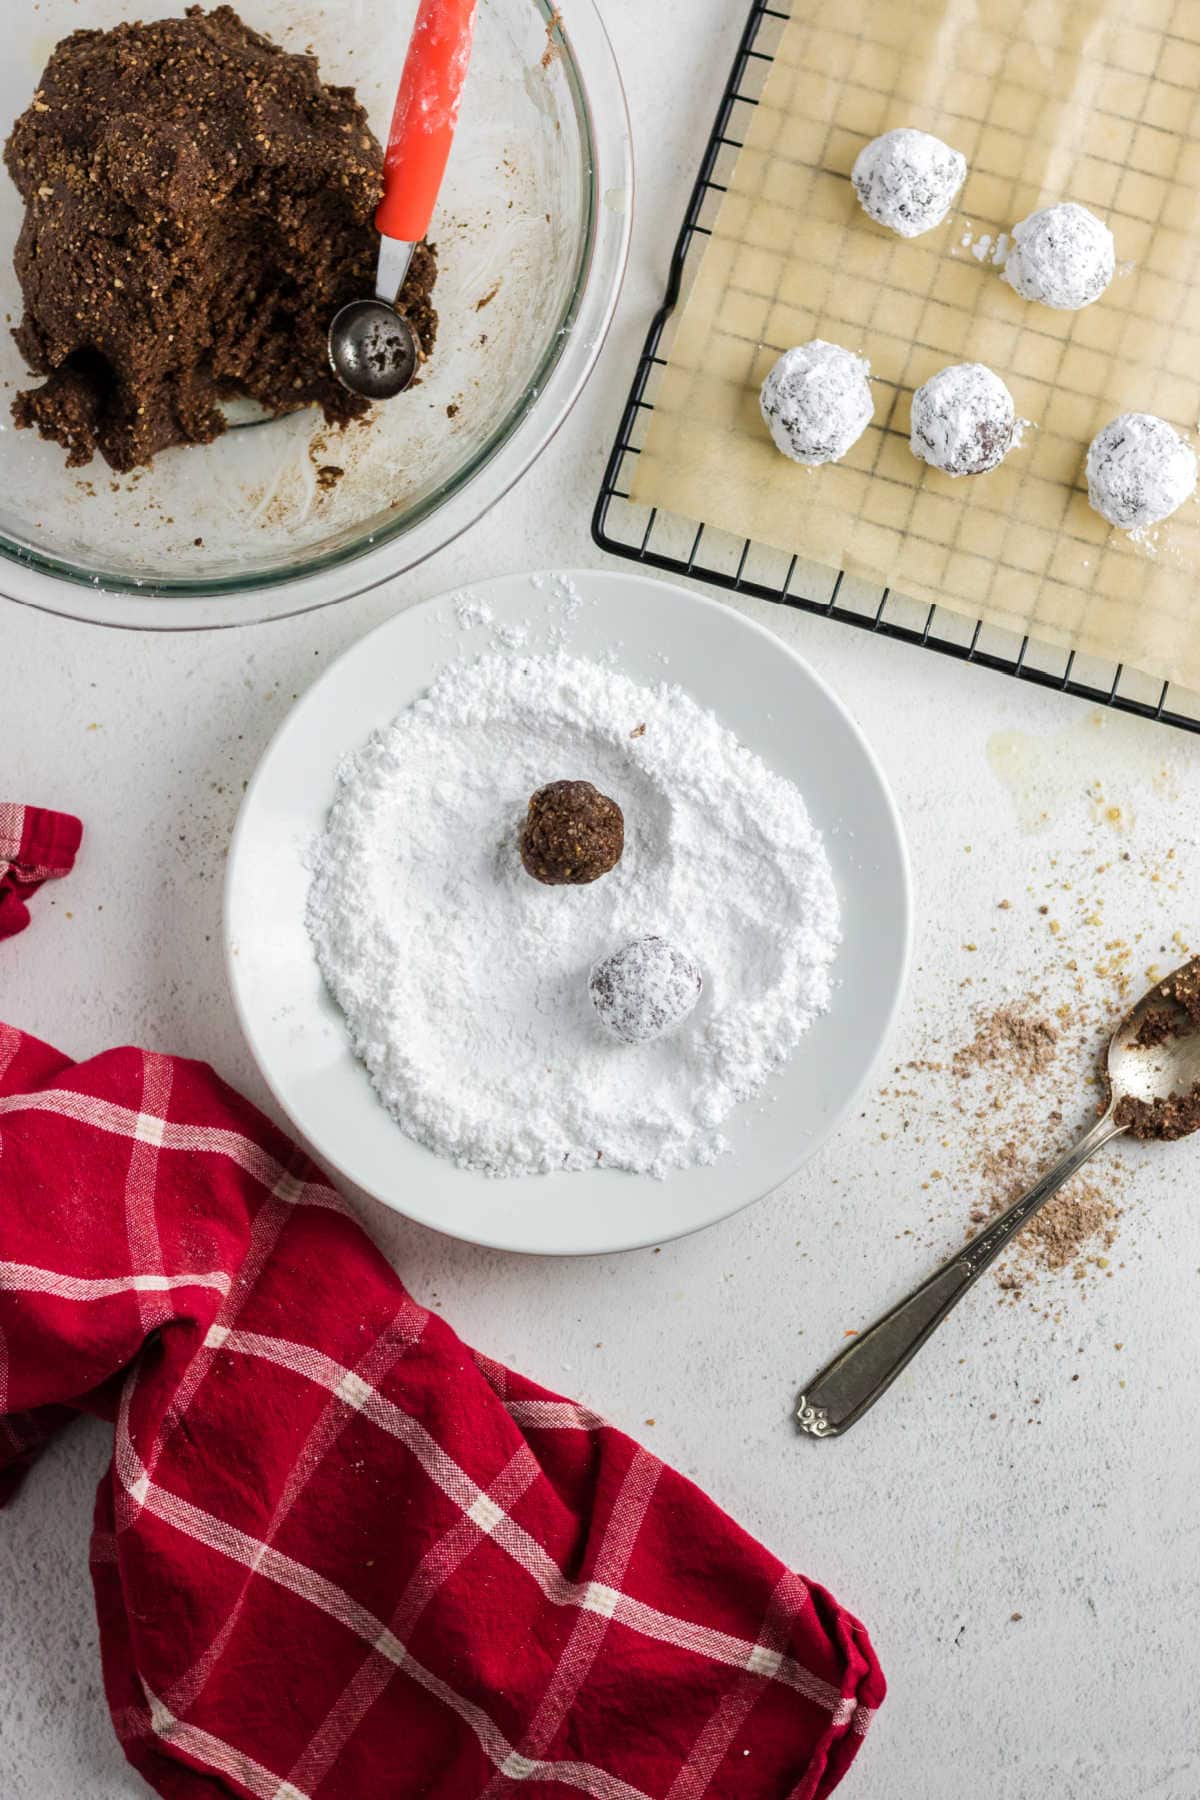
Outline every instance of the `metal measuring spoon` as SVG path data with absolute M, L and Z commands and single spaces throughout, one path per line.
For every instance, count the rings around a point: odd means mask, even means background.
M 352 301 L 335 315 L 329 331 L 329 360 L 335 376 L 352 392 L 374 401 L 393 398 L 411 384 L 422 356 L 417 334 L 398 306 L 414 251 L 428 232 L 453 142 L 474 33 L 477 0 L 421 0 L 394 111 L 384 171 L 384 196 L 375 221 L 381 237 L 375 297 Z
M 877 1401 L 972 1285 L 1046 1201 L 1109 1140 L 1133 1128 L 1138 1136 L 1179 1137 L 1200 1127 L 1200 957 L 1179 968 L 1144 995 L 1116 1029 L 1108 1046 L 1107 1069 L 1110 1092 L 1107 1108 L 1080 1140 L 1024 1195 L 836 1357 L 810 1383 L 797 1402 L 795 1417 L 801 1432 L 818 1439 L 844 1433 Z

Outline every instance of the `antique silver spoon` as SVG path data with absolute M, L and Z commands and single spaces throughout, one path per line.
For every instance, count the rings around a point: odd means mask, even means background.
M 881 1396 L 965 1294 L 1045 1202 L 1109 1140 L 1135 1127 L 1141 1136 L 1178 1137 L 1200 1127 L 1200 958 L 1195 958 L 1151 989 L 1119 1024 L 1108 1046 L 1107 1070 L 1110 1093 L 1107 1108 L 1080 1140 L 1024 1195 L 830 1362 L 809 1384 L 797 1403 L 795 1416 L 801 1433 L 821 1439 L 845 1433 Z M 1192 1111 L 1178 1103 L 1192 1099 Z

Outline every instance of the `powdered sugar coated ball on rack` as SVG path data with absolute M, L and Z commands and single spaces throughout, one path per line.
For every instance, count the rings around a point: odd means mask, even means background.
M 1115 272 L 1115 242 L 1109 227 L 1086 208 L 1069 201 L 1038 210 L 1013 227 L 1012 242 L 1005 262 L 1004 278 L 1021 297 L 1061 310 L 1075 310 L 1091 304 L 1102 295 Z
M 910 445 L 913 455 L 952 476 L 984 473 L 1000 463 L 1013 443 L 1016 428 L 1015 405 L 1008 388 L 994 372 L 980 363 L 950 365 L 940 371 L 915 392 L 912 403 Z
M 838 345 L 818 339 L 786 351 L 773 366 L 763 384 L 760 397 L 761 414 L 779 451 L 803 465 L 814 466 L 839 461 L 862 435 L 873 416 L 874 404 L 869 384 L 870 366 L 865 359 Z
M 1188 444 L 1167 422 L 1153 415 L 1126 412 L 1109 423 L 1091 440 L 1086 465 L 1089 501 L 1094 510 L 1118 527 L 1135 531 L 1157 523 L 1174 513 L 1194 492 L 1197 481 L 1197 458 Z
M 915 237 L 942 223 L 965 179 L 968 166 L 964 156 L 933 135 L 910 127 L 891 130 L 866 145 L 854 163 L 851 179 L 863 209 L 880 224 L 907 238 Z

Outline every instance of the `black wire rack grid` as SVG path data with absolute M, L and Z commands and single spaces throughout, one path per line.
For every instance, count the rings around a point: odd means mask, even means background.
M 711 226 L 744 130 L 773 58 L 773 46 L 790 13 L 763 0 L 753 0 L 673 252 L 664 298 L 649 327 L 593 514 L 592 537 L 601 549 L 645 566 L 794 608 L 1123 712 L 1200 734 L 1200 697 L 1131 669 L 1058 649 L 933 605 L 921 604 L 830 570 L 826 576 L 798 558 L 632 501 L 628 489 L 629 459 L 636 458 L 654 400 L 648 397 L 656 372 L 666 367 L 662 341 Z M 796 591 L 797 575 L 811 589 L 828 584 L 828 593 Z

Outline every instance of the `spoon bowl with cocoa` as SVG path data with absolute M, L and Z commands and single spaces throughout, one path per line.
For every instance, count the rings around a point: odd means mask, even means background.
M 1051 1196 L 1107 1142 L 1125 1133 L 1141 1139 L 1177 1140 L 1200 1129 L 1200 958 L 1193 958 L 1149 990 L 1120 1022 L 1109 1041 L 1106 1063 L 1107 1104 L 1083 1137 L 1026 1193 L 875 1324 L 861 1334 L 810 1382 L 795 1408 L 800 1432 L 818 1439 L 843 1434 L 877 1401 L 963 1296 Z

